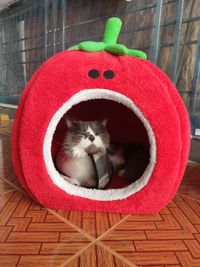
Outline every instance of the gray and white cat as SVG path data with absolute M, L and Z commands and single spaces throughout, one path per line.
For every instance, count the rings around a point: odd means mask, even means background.
M 95 171 L 90 158 L 89 154 L 97 155 L 108 153 L 109 158 L 112 163 L 114 172 L 117 173 L 130 183 L 135 181 L 141 176 L 149 161 L 149 154 L 147 149 L 140 145 L 136 144 L 126 145 L 117 149 L 111 149 L 110 140 L 110 136 L 106 128 L 107 120 L 95 121 L 74 121 L 67 119 L 66 121 L 68 128 L 67 134 L 63 144 L 63 151 L 58 156 L 56 161 L 58 169 L 64 174 L 68 173 L 67 176 L 63 175 L 63 178 L 73 184 L 85 187 L 95 187 Z
M 86 187 L 96 187 L 97 180 L 97 174 L 92 161 L 91 160 L 91 155 L 95 155 L 95 159 L 96 157 L 100 163 L 101 174 L 102 174 L 101 178 L 109 182 L 109 179 L 107 170 L 109 165 L 108 160 L 110 161 L 107 155 L 107 151 L 109 147 L 110 143 L 110 136 L 106 129 L 107 120 L 95 121 L 74 121 L 67 119 L 66 123 L 68 127 L 68 131 L 65 139 L 63 145 L 63 149 L 57 154 L 56 163 L 58 170 L 63 174 L 62 177 L 69 182 L 76 185 Z M 104 189 L 104 184 L 100 183 L 98 188 Z

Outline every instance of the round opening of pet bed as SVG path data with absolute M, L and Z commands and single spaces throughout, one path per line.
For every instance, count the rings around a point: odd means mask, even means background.
M 148 182 L 154 169 L 156 160 L 156 145 L 154 133 L 149 122 L 145 117 L 142 112 L 134 103 L 131 99 L 122 94 L 105 89 L 86 89 L 88 90 L 83 90 L 73 96 L 56 111 L 49 124 L 44 140 L 43 150 L 46 167 L 50 178 L 54 184 L 69 194 L 78 196 L 90 199 L 102 201 L 122 199 L 129 197 L 142 189 Z M 77 120 L 87 121 L 92 120 L 107 119 L 108 121 L 107 129 L 110 134 L 112 143 L 123 145 L 124 144 L 139 144 L 147 148 L 149 152 L 149 162 L 142 172 L 141 176 L 129 184 L 124 183 L 121 176 L 121 183 L 118 177 L 114 177 L 108 187 L 103 190 L 76 186 L 63 179 L 63 178 L 57 169 L 54 163 L 56 153 L 65 138 L 67 131 L 67 127 L 65 121 L 67 117 Z

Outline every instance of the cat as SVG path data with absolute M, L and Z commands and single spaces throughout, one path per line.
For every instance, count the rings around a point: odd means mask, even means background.
M 62 173 L 62 177 L 69 182 L 75 185 L 92 188 L 96 187 L 96 173 L 93 164 L 91 160 L 91 155 L 95 155 L 99 160 L 97 161 L 104 165 L 101 168 L 101 174 L 104 174 L 103 169 L 105 169 L 104 166 L 108 166 L 107 161 L 106 154 L 110 144 L 110 135 L 106 129 L 107 121 L 106 119 L 98 121 L 76 121 L 67 119 L 66 121 L 68 129 L 68 131 L 63 144 L 63 149 L 59 152 L 57 156 L 56 163 L 58 170 Z M 104 155 L 103 160 L 99 158 L 99 155 Z
M 112 163 L 113 173 L 117 174 L 127 181 L 127 183 L 131 183 L 137 180 L 143 173 L 149 162 L 149 150 L 139 144 L 131 144 L 114 146 L 110 144 L 110 136 L 106 128 L 107 124 L 107 120 L 106 119 L 99 121 L 76 121 L 67 119 L 66 122 L 68 127 L 68 131 L 65 139 L 64 140 L 62 152 L 57 155 L 57 166 L 60 172 L 63 173 L 62 177 L 66 180 L 75 185 L 92 188 L 96 187 L 95 171 L 89 155 L 103 155 L 108 154 L 109 159 Z

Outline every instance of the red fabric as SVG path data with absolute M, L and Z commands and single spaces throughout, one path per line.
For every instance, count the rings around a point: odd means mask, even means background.
M 189 152 L 190 136 L 190 130 L 187 112 L 183 103 L 174 86 L 162 71 L 148 61 L 133 57 L 121 56 L 114 56 L 105 52 L 89 53 L 78 51 L 64 51 L 49 59 L 46 63 L 41 66 L 27 86 L 19 105 L 13 129 L 12 141 L 13 153 L 13 161 L 16 172 L 23 186 L 35 200 L 50 208 L 73 210 L 88 210 L 137 213 L 152 213 L 157 212 L 170 201 L 176 192 L 182 178 Z M 91 88 L 102 88 L 118 92 L 130 98 L 139 108 L 150 123 L 155 135 L 157 150 L 157 160 L 155 168 L 147 185 L 142 190 L 126 199 L 113 201 L 96 201 L 80 197 L 69 195 L 53 184 L 47 173 L 43 157 L 43 143 L 45 134 L 50 121 L 55 112 L 72 96 L 82 90 Z M 120 142 L 137 141 L 148 145 L 147 137 L 142 125 L 131 112 L 117 103 L 108 104 L 104 103 L 104 112 L 111 117 L 109 127 L 114 140 Z M 101 101 L 90 103 L 81 104 L 70 111 L 73 116 L 77 115 L 87 119 L 89 115 L 102 116 Z M 100 77 L 92 80 L 87 74 L 90 69 L 98 69 Z M 111 68 L 115 73 L 115 77 L 109 80 L 104 78 L 103 72 Z M 124 123 L 120 129 L 113 115 Z M 57 147 L 54 140 L 52 151 L 53 156 Z M 57 130 L 57 138 L 60 130 Z

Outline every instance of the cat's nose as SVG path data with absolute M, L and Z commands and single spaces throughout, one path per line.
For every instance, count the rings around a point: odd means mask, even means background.
M 93 135 L 89 135 L 89 139 L 92 143 L 94 141 L 95 137 Z

